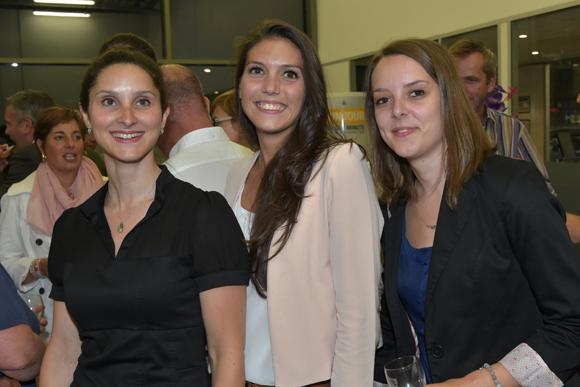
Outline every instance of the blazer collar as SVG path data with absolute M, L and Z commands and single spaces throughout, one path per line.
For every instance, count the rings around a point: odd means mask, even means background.
M 454 251 L 456 244 L 464 229 L 477 196 L 464 187 L 460 192 L 456 211 L 452 211 L 446 203 L 447 186 L 446 185 L 443 195 L 438 216 L 437 227 L 435 234 L 426 293 L 426 313 L 430 306 L 433 295 L 440 277 L 447 263 Z

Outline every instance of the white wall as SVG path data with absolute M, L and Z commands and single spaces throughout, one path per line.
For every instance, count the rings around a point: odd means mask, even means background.
M 580 0 L 460 0 L 359 0 L 355 2 L 351 0 L 317 0 L 318 28 L 318 46 L 319 54 L 329 77 L 329 88 L 334 92 L 350 91 L 350 73 L 349 66 L 342 64 L 352 59 L 369 55 L 377 51 L 386 41 L 404 37 L 435 38 L 460 33 L 505 21 L 509 21 L 580 4 Z

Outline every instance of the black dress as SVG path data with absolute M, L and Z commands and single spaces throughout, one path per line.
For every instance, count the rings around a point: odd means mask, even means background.
M 247 285 L 249 280 L 247 252 L 237 220 L 223 197 L 215 192 L 204 192 L 175 178 L 164 167 L 157 181 L 155 198 L 145 217 L 125 238 L 117 255 L 103 208 L 108 183 L 81 206 L 66 211 L 56 223 L 49 255 L 49 274 L 54 286 L 50 298 L 65 302 L 83 341 L 72 386 L 210 386 L 205 355 L 205 334 L 200 305 L 199 293 L 217 287 L 231 285 Z

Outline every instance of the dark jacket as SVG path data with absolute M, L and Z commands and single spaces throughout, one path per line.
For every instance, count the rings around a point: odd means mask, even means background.
M 426 345 L 433 382 L 442 382 L 451 378 L 461 378 L 486 363 L 494 364 L 521 343 L 525 342 L 539 354 L 551 370 L 568 386 L 580 386 L 580 379 L 577 374 L 580 363 L 580 261 L 565 226 L 565 212 L 559 201 L 548 192 L 544 179 L 532 163 L 493 156 L 465 184 L 459 196 L 457 211 L 452 211 L 446 203 L 444 194 L 439 213 L 433 248 L 426 294 L 425 331 Z M 405 203 L 401 203 L 393 212 L 384 229 L 382 240 L 385 264 L 384 271 L 385 292 L 382 301 L 381 321 L 384 346 L 378 350 L 375 362 L 375 380 L 386 382 L 382 367 L 389 359 L 415 353 L 415 345 L 406 313 L 397 291 L 397 278 Z

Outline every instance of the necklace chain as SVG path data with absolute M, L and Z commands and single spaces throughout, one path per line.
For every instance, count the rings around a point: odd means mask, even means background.
M 131 215 L 136 209 L 148 196 L 156 185 L 156 181 L 155 181 L 147 193 L 143 198 L 131 211 L 124 219 L 122 219 L 115 205 L 111 198 L 111 202 L 117 215 L 121 221 L 117 228 L 117 232 L 121 233 L 123 232 L 125 228 L 124 223 Z
M 420 211 L 419 211 L 417 203 L 416 203 L 414 207 L 416 212 L 427 228 L 431 228 L 430 229 L 435 231 L 437 226 L 437 223 L 430 225 L 426 222 L 425 221 L 421 215 Z

